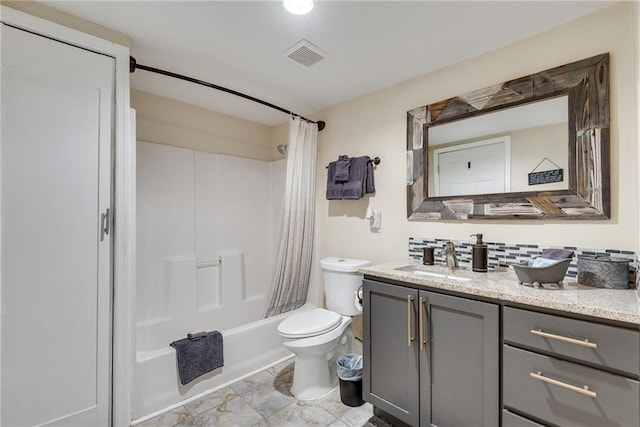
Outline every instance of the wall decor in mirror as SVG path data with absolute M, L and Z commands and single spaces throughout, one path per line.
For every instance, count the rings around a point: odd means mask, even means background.
M 609 54 L 602 54 L 410 110 L 407 114 L 407 207 L 409 220 L 458 219 L 608 219 L 610 214 L 609 173 Z

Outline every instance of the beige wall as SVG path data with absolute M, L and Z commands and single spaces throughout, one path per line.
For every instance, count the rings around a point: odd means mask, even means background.
M 268 126 L 245 120 L 142 91 L 131 90 L 131 106 L 136 110 L 137 140 L 194 149 L 209 152 L 267 161 L 281 159 L 272 142 L 273 129 Z
M 638 44 L 634 38 L 635 16 L 632 12 L 633 4 L 622 3 L 519 43 L 337 106 L 325 111 L 321 118 L 327 122 L 327 128 L 319 134 L 318 206 L 319 257 L 338 256 L 368 259 L 376 263 L 407 259 L 408 237 L 432 237 L 470 240 L 471 233 L 484 233 L 486 241 L 537 243 L 543 245 L 576 245 L 580 247 L 638 249 L 638 207 L 636 119 L 634 87 L 637 81 L 634 71 Z M 410 109 L 549 68 L 606 52 L 610 53 L 611 75 L 611 185 L 612 219 L 604 221 L 454 221 L 408 222 L 406 211 L 406 112 Z M 327 201 L 324 196 L 326 185 L 326 171 L 323 166 L 336 159 L 339 154 L 379 156 L 382 160 L 376 171 L 376 196 L 357 201 Z M 382 212 L 382 232 L 370 233 L 368 220 L 363 220 L 367 206 Z
M 127 35 L 61 11 L 49 6 L 33 1 L 22 0 L 18 1 L 0 0 L 0 4 L 61 25 L 110 41 L 114 43 L 130 47 L 130 39 Z
M 568 124 L 564 123 L 537 127 L 511 133 L 511 191 L 537 191 L 563 189 L 568 189 L 567 169 L 568 165 Z M 530 186 L 528 182 L 528 174 L 534 170 L 541 171 L 557 169 L 552 163 L 545 161 L 537 168 L 539 164 L 545 157 L 564 170 L 564 180 L 560 182 Z

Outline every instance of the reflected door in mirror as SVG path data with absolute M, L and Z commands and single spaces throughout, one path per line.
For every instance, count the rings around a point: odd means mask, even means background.
M 466 144 L 462 144 L 433 150 L 433 161 L 435 173 L 433 183 L 436 196 L 445 196 L 465 194 L 482 194 L 501 193 L 509 190 L 509 174 L 510 170 L 509 151 L 509 137 L 502 137 Z

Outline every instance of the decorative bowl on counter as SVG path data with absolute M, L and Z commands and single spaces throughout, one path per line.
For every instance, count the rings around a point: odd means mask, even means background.
M 563 288 L 563 280 L 565 275 L 572 260 L 572 258 L 566 258 L 568 259 L 554 260 L 546 266 L 531 266 L 523 264 L 512 264 L 513 269 L 514 269 L 520 283 L 524 285 L 530 285 L 536 287 L 541 287 L 542 284 L 554 283 Z

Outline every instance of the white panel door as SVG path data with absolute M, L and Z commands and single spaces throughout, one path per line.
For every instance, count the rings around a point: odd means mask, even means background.
M 1 357 L 1 426 L 35 425 L 104 426 L 110 424 L 111 322 L 111 234 L 101 236 L 101 216 L 111 205 L 112 138 L 114 83 L 114 59 L 10 27 L 2 24 L 2 127 L 0 147 L 1 165 Z
M 509 143 L 502 140 L 497 142 L 464 144 L 434 151 L 434 156 L 437 163 L 437 196 L 444 196 L 501 193 L 509 190 L 510 184 L 508 180 L 509 174 L 509 161 L 507 157 L 508 149 L 504 146 Z

